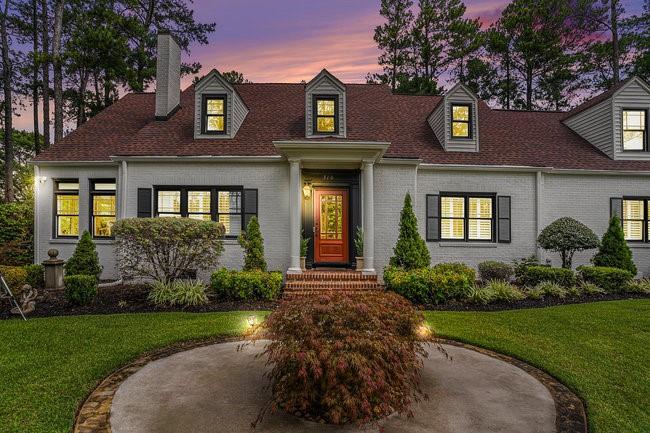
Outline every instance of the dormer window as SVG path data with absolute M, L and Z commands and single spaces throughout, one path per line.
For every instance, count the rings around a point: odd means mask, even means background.
M 647 136 L 646 132 L 647 122 L 646 110 L 623 109 L 623 150 L 628 151 L 642 151 L 647 150 Z
M 338 134 L 338 96 L 313 96 L 313 115 L 314 121 L 313 130 L 315 134 L 321 134 L 334 135 Z
M 226 124 L 227 120 L 226 115 L 226 95 L 204 95 L 203 98 L 202 110 L 203 114 L 202 119 L 202 134 L 226 134 Z
M 468 139 L 471 138 L 471 105 L 465 104 L 451 104 L 451 111 L 452 120 L 451 129 L 451 138 L 464 138 Z

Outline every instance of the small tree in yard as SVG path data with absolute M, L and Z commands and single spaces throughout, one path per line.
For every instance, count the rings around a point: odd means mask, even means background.
M 245 232 L 241 233 L 238 239 L 239 243 L 245 250 L 244 266 L 243 270 L 258 270 L 265 271 L 267 270 L 267 266 L 264 255 L 263 237 L 261 232 L 259 223 L 257 218 L 253 216 L 250 220 L 246 228 Z
M 430 255 L 425 242 L 421 237 L 418 231 L 417 223 L 417 219 L 412 207 L 411 195 L 407 193 L 404 200 L 404 204 L 400 217 L 399 236 L 394 251 L 394 256 L 390 258 L 390 265 L 400 267 L 408 270 L 422 268 L 429 266 L 430 262 Z
M 596 248 L 599 246 L 599 239 L 589 227 L 570 217 L 563 217 L 553 222 L 543 229 L 538 237 L 537 242 L 543 249 L 561 253 L 562 267 L 570 269 L 572 265 L 572 258 L 576 252 Z
M 612 267 L 626 270 L 632 273 L 632 275 L 636 275 L 637 269 L 632 257 L 632 253 L 626 241 L 621 221 L 618 216 L 613 216 L 610 220 L 608 229 L 604 235 L 598 252 L 592 260 L 595 266 L 608 267 Z
M 84 275 L 93 276 L 98 279 L 102 271 L 95 245 L 88 231 L 84 231 L 79 241 L 71 258 L 65 263 L 65 272 L 67 276 L 76 275 Z
M 223 242 L 224 228 L 222 224 L 210 221 L 202 221 L 185 218 L 132 218 L 117 221 L 113 229 L 116 236 L 118 267 L 123 278 L 146 277 L 166 283 L 177 279 L 191 269 L 200 270 L 211 269 L 217 266 L 219 257 L 223 250 Z

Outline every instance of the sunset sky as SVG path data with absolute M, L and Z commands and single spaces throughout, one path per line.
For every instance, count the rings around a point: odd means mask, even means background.
M 324 67 L 345 82 L 363 82 L 367 72 L 378 72 L 377 59 L 379 53 L 373 40 L 374 27 L 383 22 L 379 14 L 379 0 L 194 0 L 195 16 L 204 22 L 217 22 L 216 31 L 211 35 L 209 45 L 192 47 L 191 55 L 184 55 L 184 60 L 199 61 L 203 66 L 202 74 L 214 68 L 222 71 L 236 69 L 255 82 L 297 82 L 310 79 Z M 488 23 L 494 21 L 508 0 L 465 0 L 469 15 Z M 15 118 L 15 128 L 32 130 L 31 106 L 27 106 L 21 115 Z M 643 0 L 622 0 L 628 13 L 640 12 Z M 183 88 L 190 84 L 191 78 L 187 78 L 183 84 Z

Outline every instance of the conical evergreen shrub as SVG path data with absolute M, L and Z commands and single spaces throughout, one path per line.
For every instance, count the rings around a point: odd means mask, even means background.
M 95 245 L 88 231 L 84 231 L 71 258 L 65 263 L 65 271 L 66 275 L 86 275 L 93 276 L 98 279 L 102 271 Z
M 244 270 L 258 270 L 265 271 L 267 270 L 267 266 L 264 255 L 264 243 L 258 220 L 256 217 L 252 217 L 249 222 L 244 233 L 240 234 L 239 239 L 239 243 L 245 249 Z
M 390 260 L 390 265 L 400 267 L 408 270 L 428 267 L 430 263 L 430 255 L 425 242 L 421 237 L 418 231 L 417 219 L 412 207 L 411 195 L 407 193 L 404 200 L 404 204 L 400 217 L 399 236 L 394 251 L 394 255 Z
M 613 216 L 610 220 L 608 229 L 604 235 L 598 252 L 592 260 L 595 266 L 613 267 L 629 271 L 634 275 L 638 272 L 632 257 L 632 253 L 625 239 L 624 233 L 621 221 L 618 216 Z

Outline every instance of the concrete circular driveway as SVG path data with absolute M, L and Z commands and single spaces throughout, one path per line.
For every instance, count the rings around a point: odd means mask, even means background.
M 254 357 L 262 350 L 263 342 L 237 352 L 238 343 L 221 343 L 189 350 L 150 363 L 131 376 L 118 388 L 112 403 L 110 421 L 114 433 L 251 432 L 250 425 L 269 396 L 264 389 L 264 359 Z M 394 416 L 379 422 L 385 431 L 392 433 L 478 432 L 521 433 L 555 433 L 556 412 L 553 398 L 545 386 L 523 370 L 508 363 L 466 348 L 444 345 L 453 360 L 449 361 L 434 348 L 430 348 L 430 357 L 424 362 L 423 389 L 431 398 L 414 406 L 414 418 Z M 301 432 L 319 433 L 324 432 L 342 433 L 379 430 L 376 426 L 360 429 L 355 426 L 338 427 L 308 422 L 283 413 L 267 416 L 255 431 L 268 433 Z

